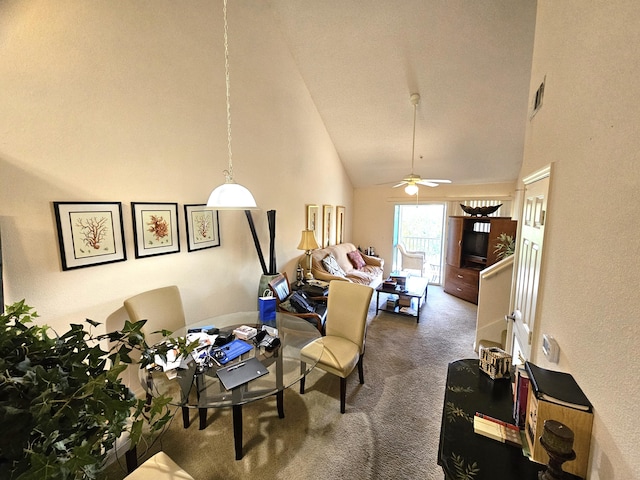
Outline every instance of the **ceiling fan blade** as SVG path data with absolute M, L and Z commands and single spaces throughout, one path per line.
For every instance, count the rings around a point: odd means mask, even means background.
M 400 187 L 410 182 L 404 181 L 401 182 L 393 186 L 392 188 L 395 188 Z
M 417 184 L 430 187 L 436 187 L 439 185 L 438 183 L 430 182 L 426 180 L 421 180 L 415 183 L 417 183 Z
M 450 184 L 451 182 L 450 180 L 442 179 L 422 179 L 422 181 L 433 183 L 439 183 Z

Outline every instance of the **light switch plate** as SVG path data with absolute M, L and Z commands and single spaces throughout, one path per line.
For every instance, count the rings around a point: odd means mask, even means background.
M 559 359 L 559 347 L 556 341 L 552 335 L 543 334 L 542 350 L 548 361 L 552 363 L 558 363 Z

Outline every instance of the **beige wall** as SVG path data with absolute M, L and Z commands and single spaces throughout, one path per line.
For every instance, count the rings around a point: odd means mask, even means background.
M 640 397 L 640 386 L 637 379 L 637 356 L 640 343 L 640 297 L 637 291 L 640 284 L 640 230 L 633 210 L 638 198 L 640 174 L 638 125 L 640 121 L 638 102 L 640 95 L 640 64 L 638 58 L 640 3 L 633 1 L 613 1 L 599 2 L 538 0 L 538 6 L 531 88 L 534 93 L 546 75 L 546 84 L 542 108 L 527 126 L 523 177 L 553 161 L 555 169 L 551 184 L 539 325 L 541 333 L 553 334 L 562 352 L 559 365 L 548 364 L 541 352 L 541 338 L 535 338 L 533 344 L 534 360 L 542 366 L 571 372 L 593 404 L 595 413 L 589 479 L 623 480 L 640 478 L 640 456 L 637 451 L 640 435 L 637 419 L 637 402 Z
M 227 165 L 225 94 L 221 2 L 199 1 L 117 2 L 107 0 L 52 2 L 45 0 L 0 2 L 0 226 L 4 254 L 5 304 L 24 298 L 38 310 L 44 322 L 60 327 L 89 317 L 100 322 L 120 307 L 124 298 L 144 290 L 176 283 L 182 292 L 189 321 L 239 309 L 254 309 L 261 271 L 244 212 L 219 212 L 222 247 L 187 253 L 182 205 L 204 203 L 213 187 L 223 182 L 222 171 Z M 303 253 L 296 249 L 305 221 L 305 203 L 346 205 L 346 239 L 351 236 L 352 187 L 306 89 L 266 7 L 261 2 L 233 3 L 229 6 L 229 24 L 234 167 L 236 178 L 253 192 L 262 211 L 253 212 L 265 256 L 269 256 L 266 210 L 277 210 L 276 253 L 279 270 L 294 272 L 293 260 Z M 123 206 L 127 261 L 62 272 L 51 201 L 121 201 Z M 180 254 L 134 259 L 130 202 L 178 202 L 182 246 Z M 263 74 L 267 61 L 286 72 L 275 80 Z M 309 182 L 309 172 L 320 166 L 325 174 Z

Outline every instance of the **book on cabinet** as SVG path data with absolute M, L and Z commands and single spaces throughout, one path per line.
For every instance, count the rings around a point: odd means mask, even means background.
M 544 422 L 548 420 L 554 420 L 563 424 L 573 431 L 574 435 L 573 449 L 576 455 L 576 459 L 563 464 L 563 470 L 586 479 L 589 458 L 591 435 L 593 420 L 592 406 L 571 375 L 567 373 L 547 370 L 526 362 L 525 367 L 530 380 L 528 392 L 527 411 L 525 422 L 525 436 L 531 455 L 531 459 L 539 463 L 547 464 L 549 460 L 548 454 L 541 444 L 540 438 L 543 434 Z

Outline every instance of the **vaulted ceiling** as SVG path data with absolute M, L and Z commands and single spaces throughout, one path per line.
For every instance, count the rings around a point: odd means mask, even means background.
M 534 0 L 269 0 L 276 20 L 355 188 L 398 181 L 411 172 L 413 110 L 409 95 L 419 92 L 421 99 L 417 109 L 414 173 L 424 177 L 449 179 L 458 184 L 509 182 L 517 178 L 522 160 L 525 124 L 528 120 L 530 75 L 536 8 Z

